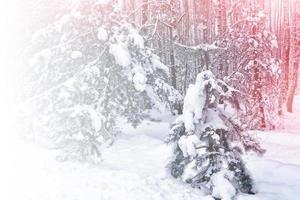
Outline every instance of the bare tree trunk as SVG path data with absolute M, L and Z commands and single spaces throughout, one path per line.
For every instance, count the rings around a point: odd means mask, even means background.
M 298 71 L 300 59 L 300 52 L 299 48 L 300 40 L 299 38 L 300 34 L 300 24 L 299 22 L 300 18 L 300 14 L 298 10 L 300 6 L 300 2 L 296 0 L 292 6 L 292 17 L 290 41 L 290 67 L 293 67 L 290 71 L 291 81 L 289 85 L 287 101 L 287 111 L 292 113 L 293 109 L 293 101 L 297 85 L 298 79 Z
M 177 88 L 176 81 L 176 74 L 175 57 L 174 53 L 173 36 L 173 28 L 171 27 L 169 27 L 170 43 L 170 66 L 171 78 L 171 82 L 172 86 L 176 89 Z
M 227 28 L 227 22 L 226 9 L 225 0 L 219 0 L 218 13 L 218 23 L 217 27 L 218 31 L 217 29 L 218 35 L 219 35 L 225 32 Z
M 136 3 L 135 0 L 127 0 L 129 1 L 125 1 L 124 6 L 125 4 L 126 10 L 127 8 L 129 12 L 133 12 L 131 15 L 131 20 L 134 22 L 136 22 L 136 13 L 132 11 L 134 11 L 136 7 Z
M 171 23 L 169 27 L 168 25 L 169 33 L 169 47 L 170 55 L 169 53 L 170 59 L 170 64 L 171 84 L 176 90 L 177 88 L 176 80 L 177 82 L 176 73 L 175 58 L 174 43 L 173 30 L 176 26 L 176 21 L 171 21 Z M 176 2 L 175 0 L 171 0 L 170 3 L 170 7 L 172 15 L 172 17 L 176 18 L 174 10 L 175 8 Z
M 289 88 L 287 102 L 287 111 L 289 112 L 293 112 L 293 101 L 294 97 L 298 82 L 298 71 L 300 63 L 299 60 L 300 60 L 300 56 L 298 56 L 298 58 L 296 62 L 294 63 L 293 68 L 292 80 Z
M 185 20 L 182 21 L 186 23 L 184 24 L 183 25 L 184 33 L 183 44 L 190 45 L 189 41 L 190 37 L 190 20 L 189 5 L 189 1 L 185 1 L 187 0 L 183 1 L 183 5 L 184 9 Z
M 266 128 L 265 112 L 264 107 L 263 97 L 261 91 L 262 87 L 261 78 L 261 73 L 258 64 L 257 60 L 258 54 L 255 50 L 253 57 L 254 61 L 254 88 L 253 92 L 254 92 L 253 96 L 255 101 L 258 103 L 259 109 L 259 111 L 258 109 L 261 119 L 261 128 Z M 253 26 L 251 31 L 253 36 L 255 36 L 257 33 L 257 27 L 255 26 Z
M 188 82 L 188 69 L 187 58 L 185 61 L 185 70 L 184 74 L 185 72 L 184 77 L 184 89 L 183 87 L 184 91 L 184 96 L 186 93 Z
M 281 80 L 278 80 L 281 82 L 280 87 L 280 94 L 278 97 L 278 114 L 281 115 L 283 114 L 283 105 L 286 100 L 289 82 L 289 71 L 290 55 L 289 57 L 290 49 L 290 30 L 289 25 L 290 27 L 289 16 L 290 10 L 289 6 L 289 2 L 281 2 L 282 9 L 282 13 L 281 16 L 283 17 L 283 21 L 280 25 L 280 31 L 276 34 L 279 36 L 280 40 L 279 44 L 282 46 L 278 49 L 280 58 L 282 58 L 283 62 L 282 67 L 282 73 L 280 77 Z
M 143 25 L 147 22 L 148 18 L 148 0 L 142 0 L 142 25 Z
M 262 86 L 261 83 L 261 79 L 260 72 L 257 65 L 257 61 L 254 61 L 255 68 L 254 71 L 254 81 L 255 79 L 254 88 L 254 97 L 259 105 L 259 112 L 261 119 L 261 128 L 266 128 L 266 124 L 265 115 L 263 99 L 261 91 Z
M 203 61 L 204 65 L 203 68 L 205 70 L 209 70 L 209 63 L 210 65 L 209 60 L 209 56 L 207 51 L 203 51 Z

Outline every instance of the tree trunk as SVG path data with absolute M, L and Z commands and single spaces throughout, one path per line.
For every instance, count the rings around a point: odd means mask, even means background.
M 253 92 L 254 92 L 253 96 L 255 101 L 258 103 L 259 109 L 259 111 L 258 109 L 261 119 L 261 125 L 260 123 L 261 128 L 266 128 L 266 124 L 264 106 L 263 97 L 261 91 L 262 87 L 261 78 L 261 73 L 258 64 L 257 60 L 256 60 L 258 56 L 256 51 L 254 51 L 253 59 L 254 61 L 254 88 Z M 255 26 L 253 26 L 251 31 L 254 37 L 257 33 L 257 27 Z
M 290 37 L 290 67 L 293 67 L 290 71 L 291 81 L 289 85 L 288 95 L 287 100 L 287 111 L 292 113 L 293 109 L 293 101 L 295 93 L 297 87 L 298 77 L 298 71 L 300 60 L 300 51 L 299 47 L 300 41 L 299 37 L 300 35 L 300 24 L 299 22 L 300 18 L 300 14 L 298 10 L 300 6 L 300 2 L 299 1 L 295 1 L 293 5 L 292 14 L 292 19 Z
M 147 22 L 148 18 L 148 0 L 142 0 L 142 25 L 143 25 Z
M 261 128 L 266 128 L 265 114 L 264 107 L 263 98 L 261 92 L 261 81 L 260 72 L 257 65 L 257 61 L 254 61 L 254 68 L 255 66 L 254 73 L 254 81 L 255 79 L 254 88 L 254 97 L 256 101 L 259 105 L 259 112 L 261 119 Z
M 293 101 L 294 97 L 298 82 L 298 71 L 300 63 L 299 60 L 300 60 L 300 56 L 298 56 L 298 58 L 296 62 L 294 63 L 293 68 L 292 80 L 289 88 L 287 102 L 287 111 L 289 112 L 293 112 Z
M 280 44 L 281 45 L 279 57 L 283 59 L 282 69 L 280 89 L 280 94 L 278 98 L 278 114 L 281 115 L 283 114 L 283 105 L 286 100 L 287 93 L 289 86 L 289 75 L 290 51 L 290 28 L 289 16 L 290 10 L 288 2 L 282 2 L 282 12 L 283 22 L 281 23 L 281 27 L 279 33 L 277 33 L 278 36 L 282 36 L 279 38 L 281 39 Z
M 218 32 L 217 34 L 219 35 L 225 32 L 227 28 L 226 9 L 225 0 L 219 0 L 218 13 L 218 21 L 217 30 L 218 28 L 217 32 Z
M 169 27 L 170 43 L 170 68 L 171 80 L 171 84 L 175 89 L 177 88 L 176 83 L 176 74 L 175 57 L 174 53 L 173 38 L 173 28 L 171 27 Z

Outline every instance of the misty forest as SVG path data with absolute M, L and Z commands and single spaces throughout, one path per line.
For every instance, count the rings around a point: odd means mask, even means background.
M 15 119 L 17 136 L 14 140 L 19 147 L 15 152 L 17 159 L 11 165 L 12 173 L 17 173 L 14 188 L 23 188 L 18 192 L 7 192 L 8 197 L 2 199 L 70 200 L 222 200 L 296 200 L 300 194 L 300 79 L 300 0 L 52 0 L 31 0 L 20 3 L 18 7 L 19 16 L 20 44 L 15 66 L 20 67 L 17 84 Z

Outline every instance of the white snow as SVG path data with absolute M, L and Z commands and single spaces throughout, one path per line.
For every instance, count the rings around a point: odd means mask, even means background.
M 219 47 L 214 44 L 199 44 L 195 46 L 189 46 L 185 45 L 175 42 L 175 46 L 176 45 L 185 49 L 197 50 L 201 50 L 206 51 L 220 49 L 220 47 Z M 201 28 L 206 29 L 206 27 L 204 26 Z
M 204 92 L 203 91 L 199 91 L 199 85 L 195 85 L 191 84 L 188 89 L 186 95 L 184 99 L 183 114 L 185 127 L 187 132 L 194 131 L 195 127 L 194 126 L 194 115 L 197 119 L 201 119 L 202 113 L 203 108 L 204 108 L 206 96 Z
M 47 31 L 44 29 L 40 29 L 42 30 L 39 30 L 33 34 L 32 38 L 32 42 L 34 43 L 38 43 L 41 38 L 46 38 L 47 36 Z
M 71 117 L 75 117 L 79 115 L 82 115 L 87 114 L 91 121 L 92 125 L 91 127 L 97 132 L 101 129 L 102 124 L 101 123 L 102 119 L 98 112 L 90 106 L 88 105 L 77 105 L 76 107 L 75 105 L 74 111 L 71 115 Z
M 146 74 L 142 67 L 139 65 L 134 65 L 134 66 L 131 70 L 132 75 L 132 79 L 135 89 L 140 92 L 144 91 L 146 89 L 146 85 L 147 79 Z
M 130 54 L 127 49 L 123 43 L 115 43 L 110 45 L 109 53 L 113 55 L 117 64 L 118 64 L 125 67 L 129 66 L 131 63 L 131 58 Z
M 193 134 L 194 135 L 185 135 L 181 136 L 178 142 L 178 145 L 181 150 L 183 153 L 184 157 L 190 156 L 191 157 L 195 157 L 197 155 L 196 148 L 201 142 L 197 136 Z
M 51 50 L 50 49 L 46 49 L 36 54 L 31 58 L 29 62 L 30 66 L 34 66 L 40 64 L 39 62 L 43 62 L 41 63 L 47 66 L 51 58 L 52 54 Z
M 207 127 L 215 128 L 213 129 L 223 129 L 227 130 L 228 128 L 224 123 L 222 119 L 219 116 L 217 111 L 210 109 L 208 109 L 207 112 L 206 124 L 201 128 L 203 132 Z
M 202 120 L 202 114 L 206 101 L 206 96 L 205 87 L 208 83 L 212 84 L 212 87 L 217 87 L 214 83 L 214 75 L 209 71 L 203 71 L 197 75 L 196 82 L 195 84 L 191 84 L 188 89 L 185 97 L 184 100 L 183 110 L 184 122 L 187 133 L 188 132 L 194 131 L 195 127 L 194 126 Z
M 145 122 L 136 129 L 128 125 L 122 127 L 124 134 L 120 135 L 111 148 L 103 152 L 103 162 L 98 165 L 70 162 L 57 162 L 54 156 L 55 150 L 47 150 L 34 144 L 22 141 L 16 138 L 0 140 L 1 155 L 0 186 L 1 190 L 0 199 L 11 200 L 54 200 L 118 200 L 122 199 L 139 200 L 213 200 L 213 198 L 205 195 L 200 190 L 192 188 L 187 184 L 173 178 L 166 172 L 165 166 L 171 153 L 171 147 L 166 145 L 163 141 L 169 130 L 169 122 Z M 236 200 L 296 200 L 300 195 L 300 97 L 297 96 L 294 103 L 295 107 L 295 113 L 285 115 L 285 128 L 277 131 L 263 132 L 256 131 L 250 132 L 257 136 L 267 151 L 263 157 L 252 153 L 243 156 L 247 163 L 248 168 L 253 176 L 257 191 L 256 195 L 239 194 Z M 225 191 L 214 191 L 215 196 L 225 196 L 233 193 L 232 187 L 221 187 Z M 227 184 L 220 181 L 216 176 L 213 184 Z M 191 164 L 190 169 L 190 176 L 194 170 Z
M 131 27 L 129 31 L 130 31 L 128 37 L 129 39 L 133 44 L 135 46 L 138 48 L 143 49 L 144 47 L 144 40 L 142 36 L 137 32 L 137 30 Z
M 161 62 L 159 57 L 157 55 L 153 54 L 151 54 L 151 58 L 150 58 L 152 63 L 155 68 L 163 70 L 166 74 L 169 74 L 169 68 Z
M 135 75 L 134 73 L 133 80 L 134 86 L 136 90 L 141 92 L 145 90 L 146 86 L 146 83 L 147 79 L 145 75 L 141 73 L 136 73 Z
M 101 27 L 98 28 L 97 33 L 97 38 L 101 41 L 106 41 L 108 38 L 108 34 L 105 28 L 101 26 Z
M 194 160 L 188 164 L 187 165 L 184 170 L 184 173 L 182 175 L 182 179 L 183 181 L 187 181 L 187 180 L 192 178 L 196 176 L 197 175 L 197 171 L 196 160 Z
M 212 179 L 212 184 L 214 185 L 212 195 L 217 198 L 220 198 L 224 200 L 232 200 L 235 195 L 236 195 L 236 191 L 235 189 L 228 179 L 229 179 L 231 175 L 229 171 L 226 171 L 224 170 L 217 173 L 213 174 Z
M 110 1 L 108 0 L 97 0 L 96 2 L 99 4 L 105 5 L 106 4 Z
M 187 148 L 186 141 L 186 137 L 188 136 L 184 135 L 180 137 L 178 141 L 178 145 L 183 154 L 184 157 L 188 157 Z
M 169 126 L 168 122 L 157 123 L 145 122 L 137 130 L 128 125 L 123 127 L 124 133 L 114 144 L 114 145 L 102 154 L 103 162 L 98 165 L 70 162 L 59 162 L 55 160 L 54 151 L 47 150 L 32 144 L 25 142 L 14 142 L 13 144 L 19 146 L 7 160 L 8 166 L 1 167 L 1 191 L 0 198 L 7 200 L 54 200 L 118 200 L 122 199 L 135 200 L 198 200 L 200 196 L 204 200 L 213 200 L 212 198 L 203 194 L 200 190 L 191 188 L 190 186 L 170 177 L 166 171 L 165 166 L 171 153 L 171 147 L 166 145 L 163 141 L 168 132 Z
M 82 53 L 79 51 L 72 51 L 70 57 L 73 59 L 77 59 L 81 57 L 82 57 Z
M 253 199 L 266 200 L 278 199 L 279 200 L 290 200 L 297 199 L 300 195 L 300 121 L 300 96 L 296 96 L 294 103 L 294 113 L 285 113 L 284 120 L 284 126 L 281 130 L 266 132 L 253 131 L 252 134 L 257 135 L 263 146 L 267 151 L 263 157 L 258 157 L 254 155 L 246 155 L 244 158 L 247 162 L 249 170 L 252 172 L 254 180 L 256 184 L 258 192 Z
M 154 107 L 158 112 L 162 113 L 167 112 L 166 109 L 166 105 L 161 102 L 159 98 L 155 93 L 153 88 L 151 86 L 147 85 L 146 86 L 145 91 L 150 98 L 151 98 L 152 102 L 154 102 L 153 108 Z
M 276 39 L 277 38 L 273 38 L 271 41 L 271 47 L 274 48 L 278 48 L 278 43 Z

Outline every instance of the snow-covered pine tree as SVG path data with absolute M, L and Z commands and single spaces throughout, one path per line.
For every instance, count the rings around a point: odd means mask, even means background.
M 204 71 L 198 74 L 195 84 L 190 85 L 184 100 L 183 115 L 179 116 L 173 124 L 171 131 L 167 139 L 168 143 L 174 144 L 174 154 L 168 166 L 171 175 L 177 178 L 179 177 L 184 181 L 211 194 L 217 199 L 232 199 L 239 191 L 245 193 L 253 193 L 254 189 L 252 180 L 241 157 L 243 150 L 253 149 L 261 153 L 263 152 L 258 143 L 254 141 L 251 137 L 243 133 L 238 123 L 234 118 L 234 110 L 239 106 L 236 98 L 238 91 L 231 87 L 221 80 L 216 78 L 211 71 Z
M 160 62 L 158 57 L 145 46 L 143 38 L 132 24 L 128 23 L 125 16 L 118 14 L 118 8 L 109 4 L 102 4 L 95 0 L 77 2 L 70 13 L 63 16 L 56 22 L 41 30 L 35 35 L 28 51 L 33 55 L 30 63 L 29 80 L 26 86 L 28 99 L 24 105 L 25 113 L 33 113 L 30 123 L 30 132 L 37 138 L 51 138 L 55 147 L 64 150 L 63 159 L 90 160 L 98 160 L 100 156 L 100 148 L 103 143 L 111 143 L 117 131 L 117 120 L 121 118 L 134 125 L 138 124 L 144 119 L 150 116 L 150 112 L 154 109 L 164 112 L 174 111 L 174 107 L 182 98 L 180 94 L 166 82 L 168 74 L 168 68 Z

